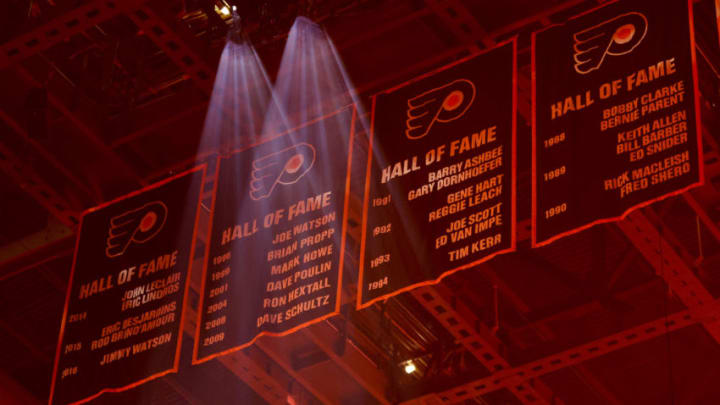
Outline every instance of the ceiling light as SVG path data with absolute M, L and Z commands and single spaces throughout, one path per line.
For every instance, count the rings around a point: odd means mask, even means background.
M 221 8 L 216 5 L 215 6 L 215 11 L 223 16 L 229 16 L 231 13 L 229 8 L 225 5 Z
M 416 369 L 416 367 L 412 361 L 409 361 L 405 364 L 404 369 L 405 373 L 408 374 L 412 374 Z

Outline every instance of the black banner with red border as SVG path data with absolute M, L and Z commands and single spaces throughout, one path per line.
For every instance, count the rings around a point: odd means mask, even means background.
M 533 246 L 541 246 L 596 224 L 620 219 L 634 209 L 701 184 L 703 171 L 692 13 L 692 0 L 621 0 L 614 1 L 534 34 L 532 44 L 533 94 Z
M 515 249 L 515 206 L 516 60 L 516 43 L 513 39 L 481 54 L 464 59 L 377 95 L 373 99 L 372 131 L 368 161 L 363 218 L 363 227 L 357 307 L 361 308 L 423 284 L 435 283 L 448 274 L 474 266 L 495 256 Z
M 715 5 L 715 9 L 716 21 L 718 30 L 719 40 L 720 38 L 720 0 L 716 0 L 714 1 Z
M 188 276 L 194 255 L 194 244 L 205 165 L 86 211 L 81 218 L 54 367 L 49 404 L 83 403 L 104 393 L 122 391 L 171 372 L 177 372 L 181 346 L 184 309 L 187 300 Z
M 282 336 L 339 313 L 347 217 L 354 108 L 346 108 L 219 160 L 204 275 L 193 363 L 200 363 L 221 355 L 250 345 L 261 335 Z

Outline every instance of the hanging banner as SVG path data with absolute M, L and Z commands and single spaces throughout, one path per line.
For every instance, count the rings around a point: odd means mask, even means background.
M 717 23 L 718 30 L 719 36 L 719 40 L 720 38 L 720 0 L 715 0 L 716 21 Z
M 188 276 L 194 254 L 194 244 L 205 165 L 196 168 L 85 212 L 80 223 L 54 367 L 49 404 L 83 403 L 104 393 L 122 391 L 171 372 L 177 372 L 180 352 L 184 307 L 187 300 Z
M 687 0 L 623 0 L 612 2 L 533 35 L 532 57 L 533 75 L 533 246 L 543 245 L 596 224 L 620 219 L 634 209 L 701 184 L 702 176 L 700 130 L 691 2 Z
M 423 284 L 435 283 L 448 274 L 474 266 L 498 254 L 515 250 L 515 186 L 516 44 L 514 39 L 484 53 L 462 60 L 377 95 L 373 99 L 372 132 L 369 151 L 363 219 L 363 229 L 357 307 L 364 308 L 375 302 Z
M 197 364 L 249 345 L 262 335 L 282 336 L 291 333 L 309 324 L 318 322 L 339 312 L 346 227 L 354 108 L 346 108 L 265 142 L 220 159 L 203 284 L 193 362 Z

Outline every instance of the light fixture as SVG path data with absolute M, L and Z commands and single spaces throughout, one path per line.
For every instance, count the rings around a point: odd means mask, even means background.
M 410 360 L 405 363 L 404 370 L 406 374 L 412 374 L 415 370 L 416 372 L 416 367 L 412 361 L 413 360 Z
M 215 11 L 223 16 L 229 16 L 231 13 L 230 9 L 227 5 L 223 5 L 221 8 L 216 5 L 215 6 Z

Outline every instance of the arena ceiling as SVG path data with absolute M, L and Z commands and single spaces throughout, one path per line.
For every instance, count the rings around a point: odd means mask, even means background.
M 188 316 L 180 371 L 123 393 L 104 395 L 91 403 L 192 404 L 236 403 L 357 404 L 424 403 L 535 404 L 720 404 L 720 316 L 715 300 L 720 292 L 720 141 L 718 120 L 720 52 L 713 0 L 694 2 L 705 155 L 705 186 L 638 210 L 623 221 L 601 225 L 539 249 L 530 249 L 530 33 L 604 2 L 589 0 L 373 0 L 235 1 L 244 24 L 271 76 L 277 70 L 288 30 L 299 13 L 322 23 L 333 39 L 354 84 L 366 103 L 371 94 L 517 35 L 519 43 L 519 251 L 454 275 L 435 286 L 418 288 L 361 311 L 353 310 L 358 265 L 348 265 L 341 315 L 283 338 L 263 338 L 250 348 L 198 366 L 189 366 L 194 316 Z M 47 401 L 79 214 L 86 209 L 181 171 L 193 165 L 216 68 L 230 22 L 219 0 L 6 0 L 0 16 L 0 280 L 0 397 L 21 405 Z M 349 247 L 357 253 L 362 195 L 354 194 Z M 192 273 L 191 306 L 197 307 L 201 262 L 198 257 Z M 403 366 L 411 359 L 418 369 L 407 375 Z

